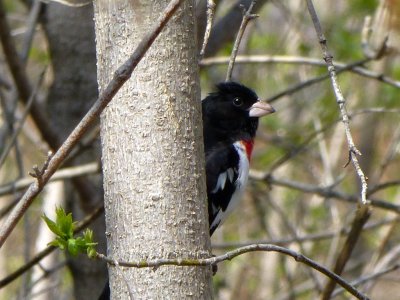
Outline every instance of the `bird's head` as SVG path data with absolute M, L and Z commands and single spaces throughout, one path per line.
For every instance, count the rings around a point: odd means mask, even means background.
M 209 122 L 213 123 L 213 127 L 222 129 L 235 131 L 244 129 L 248 131 L 251 136 L 254 136 L 258 123 L 258 118 L 272 113 L 275 111 L 273 107 L 266 102 L 261 101 L 255 92 L 249 88 L 241 84 L 234 82 L 225 82 L 217 85 L 217 91 L 210 94 L 207 98 L 203 100 L 203 117 L 206 116 Z

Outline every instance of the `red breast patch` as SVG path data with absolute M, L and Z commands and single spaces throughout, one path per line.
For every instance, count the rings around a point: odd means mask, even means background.
M 250 161 L 251 156 L 254 144 L 254 140 L 252 139 L 250 140 L 242 140 L 240 141 L 243 146 L 244 146 L 248 160 Z

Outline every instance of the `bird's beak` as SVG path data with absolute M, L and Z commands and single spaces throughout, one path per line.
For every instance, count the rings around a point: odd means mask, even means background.
M 260 101 L 258 101 L 252 105 L 249 110 L 249 116 L 252 117 L 261 117 L 275 112 L 275 110 L 271 105 L 266 102 Z

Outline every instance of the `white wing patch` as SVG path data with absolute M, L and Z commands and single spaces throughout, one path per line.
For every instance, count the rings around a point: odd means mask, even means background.
M 227 178 L 231 183 L 233 183 L 234 175 L 234 171 L 231 167 L 224 172 L 219 175 L 216 186 L 215 187 L 211 192 L 211 193 L 215 193 L 219 191 L 217 190 L 223 190 L 225 187 L 226 182 Z
M 247 184 L 249 171 L 249 162 L 248 158 L 246 154 L 246 149 L 244 145 L 239 141 L 234 143 L 234 146 L 239 156 L 238 177 L 234 184 L 236 185 L 236 189 L 230 200 L 230 201 L 225 211 L 223 211 L 219 206 L 218 212 L 213 221 L 210 228 L 215 228 L 222 224 L 225 220 L 228 215 L 233 211 L 240 201 L 242 197 L 244 192 L 244 188 Z M 234 170 L 230 168 L 220 175 L 216 185 L 212 192 L 215 193 L 219 190 L 223 190 L 225 186 L 227 179 L 233 182 L 234 174 Z

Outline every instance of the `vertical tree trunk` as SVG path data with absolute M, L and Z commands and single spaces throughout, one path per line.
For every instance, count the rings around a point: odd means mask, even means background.
M 198 73 L 194 10 L 195 0 L 185 2 L 157 39 L 128 81 L 103 113 L 101 119 L 101 137 L 102 141 L 106 220 L 108 236 L 108 255 L 115 259 L 126 260 L 191 257 L 204 257 L 210 254 L 203 160 L 202 125 Z M 118 66 L 132 53 L 144 34 L 160 15 L 170 0 L 157 1 L 99 0 L 95 2 L 95 15 L 98 63 L 98 79 L 100 90 L 111 78 Z M 183 299 L 189 297 L 211 299 L 210 267 L 180 267 L 167 266 L 156 269 L 123 269 L 109 268 L 112 298 L 128 299 L 128 289 L 122 277 L 123 271 L 135 299 Z

